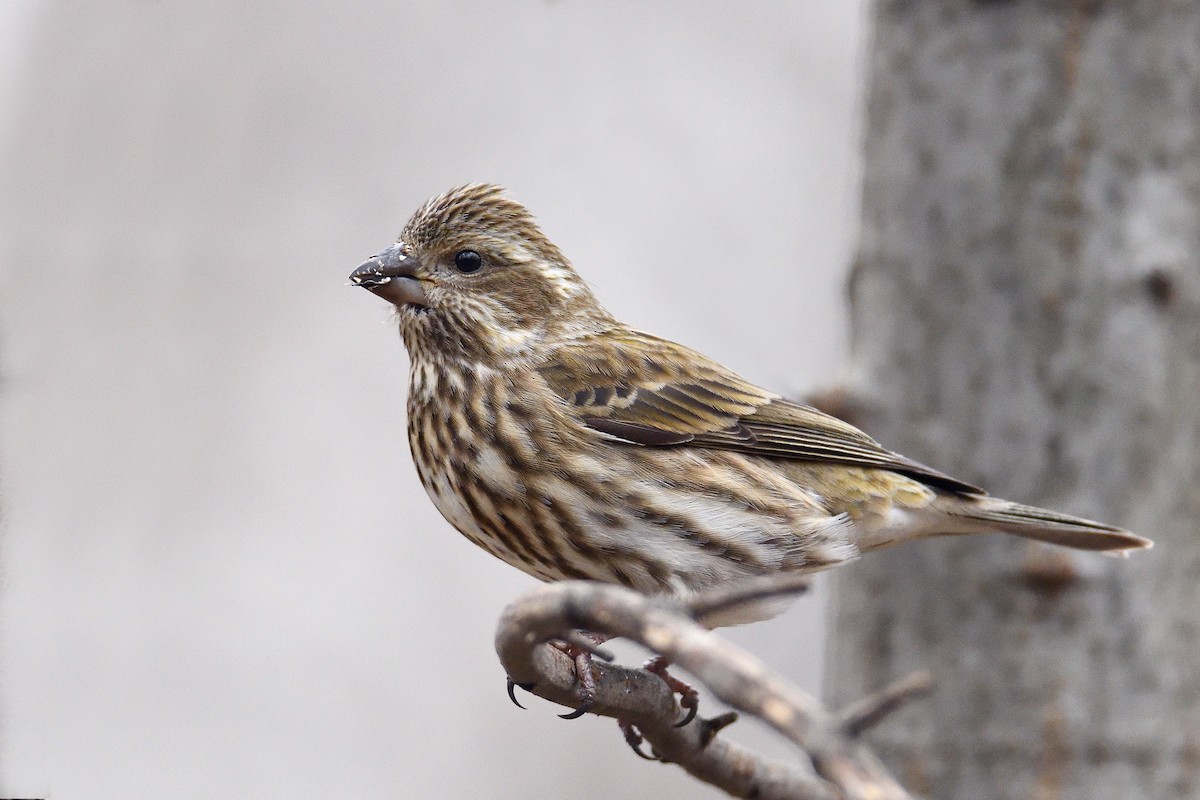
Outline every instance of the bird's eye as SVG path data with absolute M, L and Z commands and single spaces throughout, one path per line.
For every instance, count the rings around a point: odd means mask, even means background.
M 462 250 L 455 254 L 454 259 L 455 268 L 462 273 L 474 273 L 481 269 L 483 265 L 482 257 L 476 251 L 470 250 Z

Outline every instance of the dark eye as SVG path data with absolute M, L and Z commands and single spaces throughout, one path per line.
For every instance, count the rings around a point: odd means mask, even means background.
M 473 273 L 482 268 L 483 264 L 482 256 L 474 250 L 462 250 L 455 254 L 454 259 L 455 268 L 460 272 L 465 273 Z

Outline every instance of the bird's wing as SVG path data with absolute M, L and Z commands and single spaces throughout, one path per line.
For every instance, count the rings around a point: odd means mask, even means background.
M 753 384 L 715 362 L 681 345 L 632 330 L 617 330 L 559 345 L 537 371 L 585 425 L 628 443 L 653 447 L 684 446 L 723 449 L 771 457 L 889 469 L 947 491 L 983 494 L 982 490 L 886 449 L 854 426 L 807 406 L 786 400 Z

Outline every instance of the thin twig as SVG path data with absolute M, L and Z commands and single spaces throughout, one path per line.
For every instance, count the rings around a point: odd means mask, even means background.
M 848 737 L 857 738 L 869 729 L 912 699 L 929 693 L 933 687 L 932 675 L 927 671 L 919 671 L 891 683 L 880 690 L 857 701 L 846 708 L 839 715 L 840 726 Z
M 807 573 L 794 573 L 780 577 L 763 578 L 743 582 L 732 587 L 715 590 L 691 597 L 685 605 L 692 618 L 703 624 L 707 618 L 715 617 L 732 612 L 736 608 L 763 601 L 780 600 L 807 592 L 811 583 L 811 575 Z

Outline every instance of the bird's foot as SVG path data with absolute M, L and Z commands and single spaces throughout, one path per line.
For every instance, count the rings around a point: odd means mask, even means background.
M 696 689 L 689 684 L 671 675 L 668 671 L 670 661 L 661 655 L 650 659 L 643 664 L 643 668 L 661 678 L 667 685 L 672 692 L 680 695 L 680 705 L 686 715 L 679 721 L 675 723 L 675 727 L 683 727 L 690 723 L 697 716 L 699 695 Z
M 572 658 L 576 676 L 575 690 L 578 703 L 576 710 L 559 716 L 564 719 L 577 719 L 589 711 L 596 701 L 596 677 L 593 667 L 592 656 L 597 655 L 610 661 L 612 656 L 598 647 L 607 640 L 606 636 L 585 631 L 573 631 L 563 642 L 553 642 L 553 646 Z
M 739 718 L 737 712 L 730 711 L 709 719 L 700 718 L 699 723 L 699 744 L 701 748 L 706 748 L 720 731 L 732 724 Z M 650 755 L 643 751 L 641 747 L 644 741 L 644 736 L 631 721 L 623 719 L 618 719 L 618 724 L 628 745 L 639 757 L 648 760 L 669 763 L 667 759 L 651 746 Z
M 654 753 L 653 748 L 649 755 L 642 751 L 641 746 L 644 741 L 642 734 L 638 730 L 632 722 L 624 719 L 618 719 L 618 724 L 626 742 L 635 753 L 641 758 L 652 761 L 661 760 L 661 757 Z
M 596 702 L 596 676 L 593 668 L 592 655 L 598 656 L 603 659 L 611 661 L 613 656 L 598 646 L 610 637 L 585 631 L 571 631 L 560 641 L 551 641 L 551 645 L 567 655 L 572 659 L 576 677 L 575 691 L 578 701 L 578 705 L 575 711 L 559 716 L 565 719 L 576 719 L 589 711 Z M 532 683 L 518 683 L 508 676 L 506 689 L 509 699 L 519 708 L 525 708 L 516 698 L 514 690 L 518 687 L 526 691 L 532 691 L 536 684 Z

